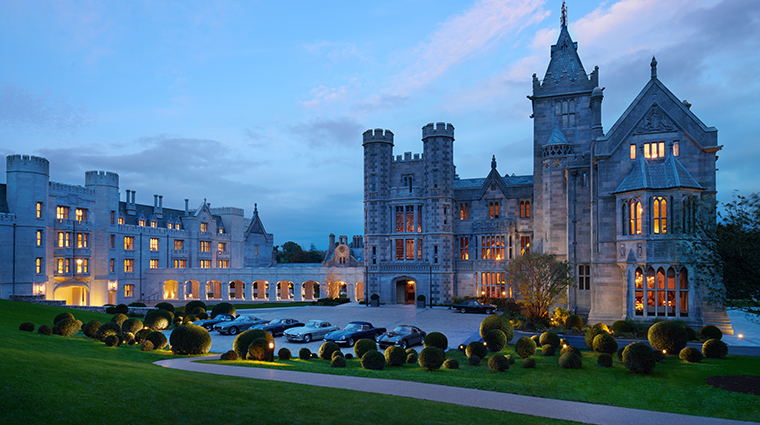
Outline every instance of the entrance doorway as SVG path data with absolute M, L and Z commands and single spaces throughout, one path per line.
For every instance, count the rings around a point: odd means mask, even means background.
M 415 281 L 411 280 L 400 280 L 396 282 L 397 289 L 396 287 L 396 303 L 415 303 Z

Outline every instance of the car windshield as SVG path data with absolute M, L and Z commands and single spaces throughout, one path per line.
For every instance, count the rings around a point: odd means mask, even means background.
M 346 326 L 345 330 L 348 331 L 358 331 L 362 329 L 362 325 L 360 324 L 350 323 Z
M 411 328 L 408 326 L 398 326 L 394 328 L 394 333 L 411 333 Z
M 259 319 L 254 316 L 241 316 L 234 320 L 239 322 L 248 321 L 254 321 Z
M 319 326 L 321 322 L 317 320 L 309 320 L 305 325 L 305 327 L 315 328 Z
M 273 320 L 268 324 L 272 325 L 276 325 L 283 324 L 285 323 L 285 319 L 277 319 Z

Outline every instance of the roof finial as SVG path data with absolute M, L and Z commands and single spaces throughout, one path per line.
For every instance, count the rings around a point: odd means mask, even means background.
M 651 63 L 651 76 L 652 78 L 656 78 L 657 76 L 657 62 L 655 58 L 655 56 L 653 56 Z
M 493 154 L 492 159 L 491 165 L 492 169 L 496 169 L 496 163 L 495 154 L 494 156 Z
M 562 27 L 566 27 L 567 25 L 567 10 L 566 6 L 565 1 L 563 1 L 561 11 L 561 25 Z
M 204 202 L 203 200 L 204 205 L 207 204 L 207 200 L 204 196 Z

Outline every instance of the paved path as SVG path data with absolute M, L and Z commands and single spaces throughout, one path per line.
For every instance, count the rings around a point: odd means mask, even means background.
M 218 354 L 213 356 L 171 359 L 156 362 L 159 366 L 190 371 L 326 387 L 405 397 L 537 416 L 596 424 L 637 425 L 644 423 L 653 423 L 673 425 L 706 425 L 753 424 L 747 422 L 650 411 L 534 397 L 439 385 L 395 380 L 344 376 L 269 369 L 199 363 L 195 360 L 218 359 Z

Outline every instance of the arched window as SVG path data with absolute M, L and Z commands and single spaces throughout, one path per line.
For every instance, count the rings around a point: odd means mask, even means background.
M 695 212 L 696 204 L 694 196 L 684 196 L 682 203 L 682 225 L 683 233 L 688 234 L 693 233 L 695 224 Z
M 626 201 L 628 212 L 627 216 L 628 220 L 628 235 L 637 235 L 642 233 L 642 229 L 641 224 L 643 209 L 639 198 L 633 198 Z
M 630 235 L 630 227 L 628 223 L 628 218 L 629 208 L 628 201 L 624 201 L 621 206 L 621 211 L 622 235 Z
M 679 272 L 679 289 L 678 293 L 679 299 L 679 313 L 680 317 L 688 317 L 688 271 L 686 267 L 682 267 Z
M 656 316 L 656 295 L 655 288 L 656 290 L 655 277 L 655 271 L 651 266 L 647 271 L 645 294 L 647 302 L 647 306 L 645 311 L 647 316 Z
M 676 316 L 676 274 L 674 269 L 671 266 L 667 271 L 667 283 L 666 306 L 666 314 L 669 316 Z
M 656 270 L 652 267 L 647 268 L 646 285 L 644 285 L 644 277 L 641 268 L 636 268 L 634 281 L 635 291 L 635 316 L 660 317 L 666 316 L 671 317 L 688 317 L 688 281 L 687 270 L 684 266 L 677 272 L 678 267 L 668 267 L 667 272 L 662 266 Z M 646 301 L 646 307 L 643 306 Z
M 654 234 L 667 234 L 667 221 L 668 215 L 667 202 L 667 198 L 663 197 L 655 197 L 653 201 L 652 211 L 653 223 L 653 230 L 652 228 Z
M 529 218 L 530 216 L 530 201 L 520 201 L 520 218 Z
M 644 312 L 644 279 L 643 272 L 641 268 L 637 268 L 635 272 L 635 315 L 639 316 L 643 316 Z

